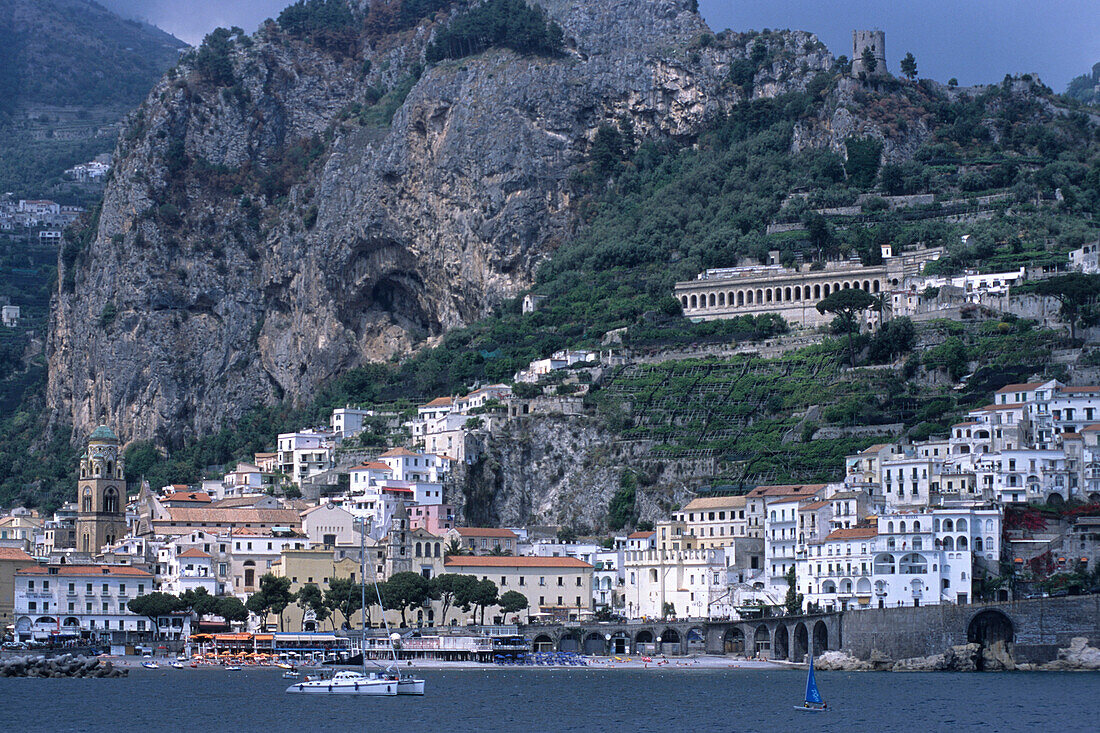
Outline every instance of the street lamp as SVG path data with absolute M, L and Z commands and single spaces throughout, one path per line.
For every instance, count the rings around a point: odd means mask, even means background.
M 662 649 L 661 645 L 662 641 L 662 636 L 657 636 L 655 640 L 655 654 L 662 654 Z
M 612 653 L 611 644 L 612 635 L 609 633 L 605 633 L 605 637 L 607 652 L 607 656 L 611 656 Z

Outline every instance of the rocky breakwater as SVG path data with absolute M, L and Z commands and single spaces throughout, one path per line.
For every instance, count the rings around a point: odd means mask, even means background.
M 868 659 L 860 659 L 842 651 L 829 651 L 815 658 L 815 668 L 822 670 L 851 671 L 891 671 L 895 672 L 930 671 L 970 672 L 977 671 L 1100 671 L 1100 649 L 1091 646 L 1086 637 L 1073 637 L 1069 646 L 1058 650 L 1057 659 L 1043 664 L 1017 663 L 1013 657 L 1010 647 L 1003 642 L 995 642 L 987 647 L 975 643 L 953 646 L 941 654 L 919 657 L 892 659 L 877 651 L 873 651 Z
M 0 661 L 0 677 L 63 678 L 115 678 L 128 676 L 128 670 L 115 667 L 111 661 L 102 661 L 97 658 L 67 654 L 55 657 L 33 656 L 20 656 Z

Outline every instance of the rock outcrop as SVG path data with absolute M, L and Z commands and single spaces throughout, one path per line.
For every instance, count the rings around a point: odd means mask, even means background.
M 320 45 L 288 36 L 272 22 L 250 37 L 231 36 L 221 54 L 231 75 L 194 52 L 156 86 L 123 133 L 101 210 L 84 234 L 63 247 L 49 345 L 49 402 L 59 422 L 72 423 L 79 436 L 101 421 L 117 426 L 124 439 L 151 438 L 169 446 L 233 419 L 250 407 L 284 398 L 308 399 L 319 384 L 353 366 L 409 352 L 451 328 L 470 322 L 529 285 L 535 265 L 569 235 L 575 225 L 568 180 L 601 125 L 629 117 L 637 136 L 691 139 L 708 116 L 727 110 L 747 92 L 764 97 L 802 88 L 833 59 L 808 33 L 774 33 L 759 37 L 770 53 L 749 86 L 730 83 L 731 62 L 748 57 L 756 36 L 711 33 L 687 0 L 535 0 L 565 29 L 566 49 L 560 57 L 525 56 L 501 49 L 425 67 L 424 52 L 443 16 L 398 33 L 359 36 L 349 47 Z
M 34 656 L 21 656 L 0 660 L 0 677 L 62 678 L 67 677 L 115 678 L 128 676 L 128 670 L 114 667 L 111 661 L 102 661 L 93 657 L 76 656 L 66 654 L 57 657 Z

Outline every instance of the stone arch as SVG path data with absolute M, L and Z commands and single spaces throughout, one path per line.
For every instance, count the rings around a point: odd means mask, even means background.
M 693 294 L 690 299 L 690 306 L 693 310 L 694 309 L 698 307 L 697 295 Z
M 747 293 L 746 301 L 748 305 L 753 305 L 755 302 L 755 295 L 754 291 L 750 289 Z
M 567 631 L 562 634 L 558 641 L 558 650 L 562 652 L 572 652 L 577 653 L 581 651 L 581 642 L 580 633 L 576 631 Z
M 1059 492 L 1052 492 L 1046 497 L 1046 502 L 1049 506 L 1056 507 L 1060 507 L 1065 504 L 1065 500 Z
M 723 636 L 723 651 L 727 654 L 745 654 L 745 635 L 740 627 L 732 626 L 726 630 Z
M 871 581 L 866 577 L 862 577 L 857 580 L 856 587 L 856 596 L 869 596 L 871 593 Z
M 745 291 L 741 290 L 742 291 L 737 291 L 737 298 L 736 302 L 737 306 L 743 306 L 745 303 Z
M 756 291 L 756 302 L 758 305 L 764 303 L 763 296 L 763 290 L 759 288 Z
M 726 304 L 726 298 L 725 293 L 726 292 L 722 291 L 718 293 L 718 301 L 717 305 L 723 308 Z
M 872 293 L 876 293 L 880 292 L 880 281 L 876 279 L 876 280 L 872 281 Z
M 756 629 L 754 635 L 754 652 L 757 654 L 763 654 L 767 655 L 770 651 L 771 647 L 771 636 L 766 625 L 761 624 Z
M 821 292 L 821 285 L 816 283 L 813 287 L 813 299 L 819 299 L 822 297 Z
M 788 658 L 789 648 L 789 633 L 785 624 L 781 623 L 776 626 L 772 648 L 772 658 L 776 659 L 785 660 Z
M 812 298 L 812 290 L 810 285 L 806 285 L 803 289 L 803 299 L 808 300 Z
M 842 285 L 840 281 L 835 281 L 833 284 L 832 288 L 832 292 L 836 292 L 842 289 Z
M 1014 641 L 1014 626 L 1010 618 L 1002 612 L 996 609 L 987 609 L 976 614 L 969 622 L 967 628 L 967 643 L 975 643 L 980 645 L 980 653 L 975 657 L 976 669 L 981 672 L 985 669 L 987 659 L 992 656 L 1011 655 L 1011 645 Z
M 942 549 L 946 551 L 955 551 L 954 539 L 950 536 L 945 536 L 942 541 Z
M 650 645 L 654 643 L 654 636 L 652 632 L 646 628 L 636 633 L 634 641 L 635 645 L 635 651 L 641 653 L 643 645 Z
M 823 620 L 819 620 L 814 624 L 813 633 L 813 652 L 815 656 L 820 654 L 829 649 L 829 636 L 827 626 Z
M 607 650 L 607 644 L 604 636 L 596 632 L 591 632 L 584 638 L 583 647 L 584 654 L 589 655 L 604 655 Z
M 784 290 L 784 300 L 788 302 L 792 300 L 792 291 L 790 287 L 786 287 Z
M 86 487 L 82 495 L 81 506 L 81 511 L 89 514 L 92 510 L 92 491 Z
M 772 288 L 767 288 L 765 291 L 765 302 L 769 303 L 773 301 L 773 292 Z
M 681 296 L 681 300 L 682 308 L 686 309 L 688 306 L 689 300 L 688 302 L 688 298 L 685 294 L 685 296 Z
M 690 627 L 686 634 L 686 644 L 688 653 L 705 653 L 706 646 L 705 631 L 702 627 Z
M 714 307 L 716 304 L 716 298 L 714 292 L 708 294 L 707 303 L 708 307 Z
M 553 640 L 548 634 L 540 634 L 533 639 L 533 651 L 538 652 L 545 652 L 552 651 L 553 647 Z
M 825 283 L 822 288 L 822 298 L 827 297 L 830 293 L 830 287 L 829 283 Z
M 414 557 L 422 557 L 422 542 L 416 542 L 414 550 Z
M 950 532 L 954 531 L 954 523 L 952 519 L 948 518 L 943 520 L 942 527 L 943 532 Z
M 804 660 L 809 650 L 809 634 L 805 623 L 801 622 L 795 626 L 792 640 L 793 644 L 792 649 L 791 661 L 800 662 Z
M 1090 502 L 1100 503 L 1100 492 L 1093 492 L 1088 495 Z
M 727 294 L 727 305 L 731 307 L 734 306 L 735 300 L 735 292 L 730 290 Z

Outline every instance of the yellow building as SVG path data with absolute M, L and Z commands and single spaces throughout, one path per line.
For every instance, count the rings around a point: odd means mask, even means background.
M 733 543 L 734 538 L 747 536 L 746 497 L 742 495 L 699 498 L 693 500 L 681 510 L 673 514 L 672 520 L 683 525 L 684 533 L 694 539 L 694 547 L 685 549 L 707 549 L 727 546 Z
M 14 603 L 15 574 L 17 570 L 35 565 L 36 561 L 28 554 L 17 548 L 0 547 L 0 636 L 4 633 L 8 627 L 14 623 L 13 609 Z
M 479 579 L 490 579 L 497 585 L 499 595 L 513 590 L 522 593 L 528 599 L 528 609 L 520 616 L 550 616 L 564 620 L 576 620 L 588 614 L 592 606 L 592 590 L 593 566 L 576 558 L 566 557 L 490 556 L 450 556 L 445 559 L 444 568 L 446 573 L 473 575 Z M 505 622 L 498 607 L 486 611 L 486 622 L 491 616 L 493 624 Z
M 290 590 L 296 594 L 305 584 L 315 584 L 323 592 L 327 591 L 331 580 L 337 578 L 349 578 L 356 581 L 360 576 L 359 547 L 354 547 L 355 557 L 345 556 L 340 548 L 284 550 L 279 561 L 273 564 L 271 570 L 277 576 L 290 578 L 292 582 Z M 318 631 L 328 628 L 340 628 L 345 619 L 337 612 L 332 619 L 318 623 L 295 602 L 283 612 L 283 628 L 288 631 Z M 359 627 L 359 614 L 349 621 L 352 627 Z M 368 555 L 374 548 L 368 548 Z

